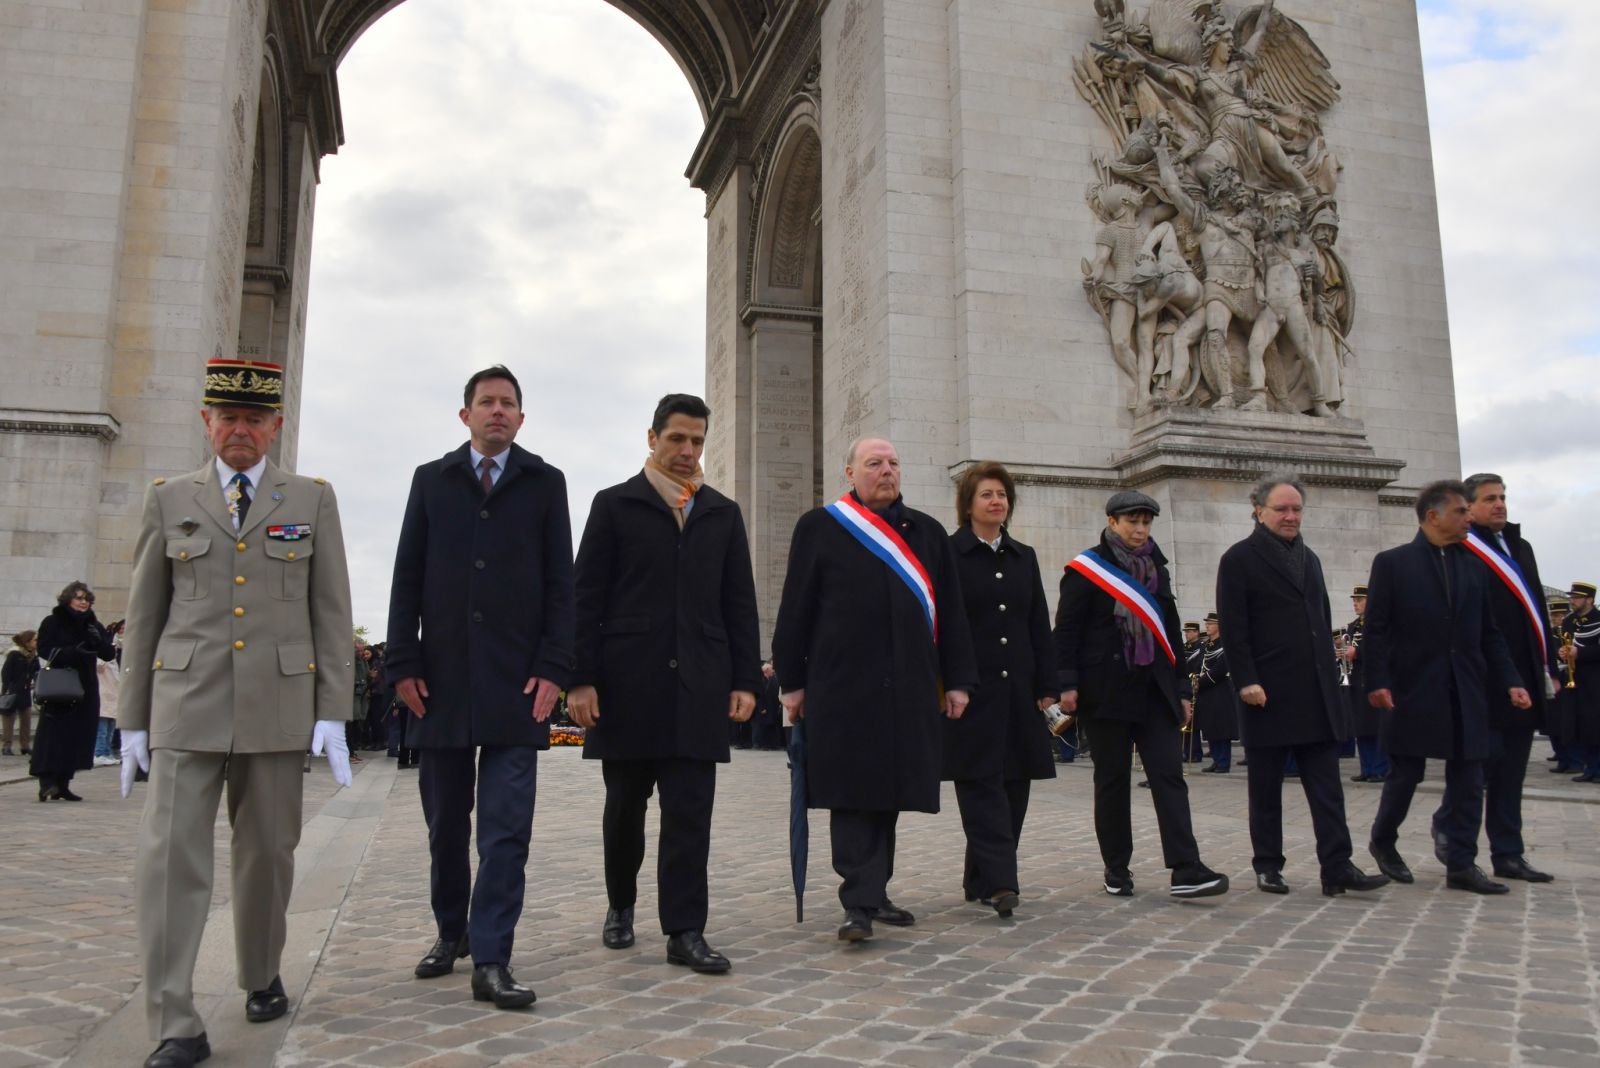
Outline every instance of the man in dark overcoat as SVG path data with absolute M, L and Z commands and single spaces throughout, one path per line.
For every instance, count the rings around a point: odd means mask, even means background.
M 1347 702 L 1340 696 L 1332 640 L 1331 613 L 1321 562 L 1300 533 L 1306 499 L 1302 485 L 1290 476 L 1262 478 L 1250 494 L 1256 524 L 1250 536 L 1229 548 L 1218 563 L 1217 610 L 1225 634 L 1228 671 L 1241 703 L 1240 732 L 1247 759 L 1249 820 L 1257 885 L 1263 891 L 1282 894 L 1290 890 L 1283 876 L 1282 796 L 1285 765 L 1292 754 L 1297 762 L 1314 829 L 1323 893 L 1333 896 L 1348 890 L 1367 891 L 1386 884 L 1387 877 L 1366 875 L 1354 866 L 1339 769 L 1339 744 L 1349 736 Z
M 1560 632 L 1573 644 L 1557 653 L 1562 663 L 1561 677 L 1564 685 L 1569 680 L 1574 684 L 1572 688 L 1562 690 L 1564 737 L 1572 763 L 1580 770 L 1572 781 L 1588 783 L 1600 782 L 1600 613 L 1595 610 L 1596 585 L 1586 582 L 1574 582 L 1569 591 L 1570 611 L 1563 621 Z
M 756 712 L 752 718 L 753 730 L 753 746 L 758 750 L 783 750 L 787 749 L 784 723 L 776 674 L 770 659 L 763 662 L 761 666 L 762 685 L 757 694 Z
M 726 972 L 731 965 L 703 939 L 708 913 L 707 871 L 717 763 L 729 761 L 728 722 L 749 722 L 759 685 L 759 626 L 749 546 L 739 505 L 705 483 L 700 464 L 711 412 L 700 397 L 669 393 L 657 406 L 646 440 L 650 451 L 642 473 L 596 494 L 576 559 L 577 666 L 566 704 L 573 722 L 585 729 L 584 758 L 601 760 L 604 780 L 603 855 L 609 906 L 602 933 L 605 946 L 620 949 L 632 944 L 638 873 L 644 856 L 646 807 L 653 789 L 660 792 L 658 907 L 669 962 L 705 973 Z
M 1208 745 L 1212 762 L 1202 769 L 1202 773 L 1226 774 L 1231 771 L 1232 742 L 1239 736 L 1238 698 L 1228 674 L 1224 643 L 1218 614 L 1212 611 L 1204 618 L 1205 634 L 1198 643 L 1198 656 L 1190 671 L 1195 687 L 1194 732 L 1200 735 Z
M 1413 875 L 1396 848 L 1398 834 L 1428 758 L 1443 759 L 1450 808 L 1441 825 L 1448 887 L 1483 894 L 1505 893 L 1509 888 L 1488 878 L 1474 863 L 1483 808 L 1483 763 L 1490 750 L 1488 708 L 1490 690 L 1503 694 L 1520 710 L 1532 706 L 1492 612 L 1488 569 L 1463 546 L 1470 526 L 1466 487 L 1458 481 L 1442 480 L 1422 487 L 1415 507 L 1421 528 L 1412 542 L 1377 554 L 1370 571 L 1366 634 L 1368 699 L 1382 714 L 1381 740 L 1392 761 L 1371 832 L 1369 847 L 1381 870 L 1397 882 L 1412 883 Z
M 473 959 L 472 995 L 506 1009 L 533 1003 L 534 991 L 516 982 L 509 969 L 516 925 L 522 910 L 539 749 L 548 748 L 548 718 L 573 669 L 573 602 L 571 538 L 565 481 L 561 472 L 513 443 L 524 418 L 520 385 L 508 369 L 498 366 L 475 373 L 466 385 L 460 417 L 471 440 L 441 459 L 420 465 L 414 476 L 397 548 L 390 604 L 386 674 L 415 720 L 407 725 L 406 743 L 420 750 L 419 784 L 431 852 L 431 899 L 438 939 L 415 969 L 419 979 L 445 975 L 469 952 Z M 479 867 L 473 884 L 468 858 L 476 793 Z
M 942 750 L 940 716 L 961 717 L 978 677 L 952 546 L 939 521 L 906 505 L 900 494 L 900 462 L 893 444 L 880 438 L 855 441 L 847 454 L 845 473 L 852 490 L 835 504 L 807 512 L 795 526 L 773 642 L 773 659 L 788 720 L 804 719 L 806 782 L 811 807 L 829 809 L 833 867 L 841 878 L 840 898 L 846 913 L 838 938 L 854 942 L 872 937 L 874 920 L 898 926 L 912 925 L 914 916 L 890 903 L 886 889 L 893 873 L 896 821 L 900 811 L 938 812 Z
M 1552 881 L 1552 876 L 1529 865 L 1524 856 L 1521 804 L 1524 781 L 1535 731 L 1544 724 L 1548 693 L 1554 689 L 1550 668 L 1558 647 L 1542 607 L 1543 588 L 1533 547 L 1521 536 L 1520 525 L 1508 522 L 1506 486 L 1500 475 L 1479 472 L 1463 480 L 1469 492 L 1472 546 L 1523 579 L 1532 602 L 1531 610 L 1499 573 L 1490 568 L 1490 603 L 1495 622 L 1505 639 L 1520 679 L 1526 683 L 1532 707 L 1524 711 L 1513 706 L 1497 691 L 1489 692 L 1489 755 L 1484 764 L 1485 824 L 1495 876 L 1539 883 Z M 1434 817 L 1435 841 L 1443 847 L 1443 826 L 1454 801 L 1447 790 Z

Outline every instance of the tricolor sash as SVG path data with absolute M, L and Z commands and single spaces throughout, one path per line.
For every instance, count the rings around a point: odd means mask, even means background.
M 1503 582 L 1523 607 L 1541 650 L 1541 658 L 1548 666 L 1549 660 L 1544 630 L 1539 612 L 1526 580 L 1516 562 L 1504 555 L 1496 548 L 1472 531 L 1468 531 L 1465 546 L 1488 566 L 1491 571 Z
M 1152 633 L 1172 664 L 1176 666 L 1177 656 L 1165 630 L 1164 619 L 1159 605 L 1153 596 L 1130 574 L 1092 550 L 1084 550 L 1068 564 L 1067 568 L 1079 573 L 1126 608 Z
M 840 525 L 866 549 L 885 563 L 893 574 L 910 589 L 922 607 L 935 643 L 938 637 L 936 601 L 933 586 L 925 568 L 907 543 L 886 521 L 859 503 L 854 497 L 846 494 L 837 501 L 825 506 L 825 511 L 838 521 Z

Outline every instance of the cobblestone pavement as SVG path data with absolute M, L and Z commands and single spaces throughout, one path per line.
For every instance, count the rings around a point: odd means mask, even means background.
M 600 770 L 570 749 L 544 755 L 526 902 L 513 967 L 540 995 L 532 1011 L 500 1012 L 471 1000 L 466 971 L 425 983 L 410 971 L 431 940 L 424 830 L 413 777 L 379 755 L 360 769 L 354 789 L 336 794 L 324 765 L 311 775 L 285 971 L 295 1011 L 275 1024 L 247 1027 L 233 987 L 226 877 L 219 879 L 200 982 L 217 1065 L 550 1065 L 909 1066 L 1334 1064 L 1339 1065 L 1584 1065 L 1600 1062 L 1600 791 L 1544 774 L 1542 742 L 1534 757 L 1535 798 L 1525 805 L 1530 859 L 1559 880 L 1490 900 L 1445 890 L 1424 831 L 1433 796 L 1420 794 L 1400 843 L 1419 880 L 1364 896 L 1320 897 L 1306 808 L 1291 782 L 1287 799 L 1290 896 L 1264 896 L 1251 884 L 1243 773 L 1190 777 L 1197 835 L 1207 861 L 1236 880 L 1232 894 L 1188 903 L 1168 898 L 1148 797 L 1135 791 L 1135 898 L 1105 897 L 1092 830 L 1090 768 L 1081 764 L 1036 787 L 1023 846 L 1024 904 L 1010 921 L 961 900 L 962 835 L 948 788 L 944 813 L 902 818 L 894 895 L 919 921 L 855 947 L 836 942 L 836 881 L 827 863 L 826 813 L 815 813 L 807 922 L 795 925 L 787 855 L 787 771 L 782 753 L 741 752 L 722 770 L 711 861 L 711 942 L 735 961 L 731 976 L 705 978 L 665 964 L 648 869 L 641 881 L 637 946 L 618 953 L 601 948 Z M 29 779 L 0 787 L 0 1066 L 137 1064 L 151 1047 L 144 1034 L 132 918 L 131 851 L 139 804 L 117 801 L 114 768 L 80 775 L 85 804 L 38 804 Z M 1379 788 L 1347 785 L 1347 806 L 1358 844 L 1371 821 Z M 226 824 L 218 824 L 218 871 L 227 871 Z M 26 773 L 6 760 L 0 782 Z

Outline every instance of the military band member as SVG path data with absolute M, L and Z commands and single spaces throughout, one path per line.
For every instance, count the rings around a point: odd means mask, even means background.
M 728 722 L 749 723 L 760 684 L 756 594 L 744 521 L 739 505 L 706 483 L 700 463 L 712 413 L 701 397 L 670 393 L 658 402 L 646 437 L 649 450 L 642 472 L 595 495 L 576 559 L 576 668 L 566 702 L 573 721 L 585 729 L 584 758 L 600 760 L 605 787 L 602 833 L 608 908 L 602 931 L 603 944 L 617 950 L 633 945 L 638 876 L 646 851 L 645 822 L 649 796 L 659 793 L 657 903 L 667 962 L 709 974 L 727 972 L 731 962 L 706 943 L 710 838 L 718 765 L 729 760 Z
M 1508 521 L 1506 485 L 1500 475 L 1479 472 L 1466 478 L 1471 526 L 1466 545 L 1485 564 L 1493 580 L 1489 584 L 1491 609 L 1533 705 L 1527 709 L 1517 708 L 1496 691 L 1489 692 L 1489 754 L 1484 764 L 1485 824 L 1495 876 L 1542 883 L 1553 877 L 1527 864 L 1522 833 L 1522 792 L 1535 730 L 1543 725 L 1548 694 L 1555 689 L 1551 674 L 1557 646 L 1541 607 L 1543 588 L 1533 547 L 1522 537 L 1520 525 Z M 1435 817 L 1435 839 L 1442 845 L 1442 826 L 1454 801 L 1447 788 Z
M 1356 617 L 1346 626 L 1343 646 L 1340 652 L 1348 685 L 1341 687 L 1347 697 L 1357 749 L 1359 772 L 1350 781 L 1358 783 L 1375 783 L 1384 781 L 1389 771 L 1389 762 L 1379 740 L 1379 713 L 1368 701 L 1365 687 L 1366 667 L 1363 652 L 1367 598 L 1367 585 L 1359 584 L 1352 587 L 1351 600 Z
M 1483 762 L 1489 754 L 1489 695 L 1503 692 L 1513 706 L 1525 710 L 1532 705 L 1491 610 L 1489 583 L 1496 581 L 1463 544 L 1471 527 L 1466 485 L 1446 479 L 1422 487 L 1415 505 L 1420 531 L 1410 543 L 1378 553 L 1372 564 L 1366 625 L 1367 685 L 1370 703 L 1381 712 L 1381 737 L 1392 763 L 1372 828 L 1369 849 L 1382 871 L 1397 882 L 1412 883 L 1415 878 L 1397 849 L 1398 834 L 1429 758 L 1443 759 L 1451 808 L 1437 826 L 1443 834 L 1447 887 L 1482 894 L 1507 893 L 1507 885 L 1490 880 L 1474 862 L 1483 811 Z
M 1179 671 L 1179 621 L 1165 556 L 1151 536 L 1151 524 L 1161 511 L 1158 502 L 1140 491 L 1124 490 L 1111 495 L 1106 506 L 1106 526 L 1098 542 L 1075 557 L 1062 577 L 1054 633 L 1062 712 L 1076 713 L 1094 752 L 1095 829 L 1104 867 L 1104 890 L 1112 896 L 1132 896 L 1131 762 L 1137 746 L 1150 784 L 1172 896 L 1185 898 L 1225 894 L 1229 879 L 1203 865 L 1193 832 L 1186 783 L 1182 775 L 1181 729 L 1193 718 L 1189 677 Z
M 249 1022 L 266 1022 L 285 1014 L 289 1002 L 279 973 L 302 814 L 303 755 L 326 751 L 337 782 L 351 784 L 345 733 L 354 682 L 351 597 L 338 509 L 331 485 L 281 470 L 266 454 L 281 427 L 282 368 L 268 363 L 219 359 L 208 361 L 202 417 L 214 458 L 196 473 L 156 481 L 148 492 L 134 557 L 118 716 L 123 742 L 122 791 L 127 797 L 137 768 L 149 770 L 149 793 L 138 837 L 136 888 L 147 1019 L 158 1048 L 146 1061 L 147 1068 L 185 1068 L 211 1055 L 205 1027 L 194 1002 L 193 974 L 212 894 L 214 822 L 225 789 L 232 836 L 232 896 L 237 974 Z
M 1600 614 L 1595 611 L 1596 585 L 1586 582 L 1574 582 L 1569 592 L 1571 611 L 1562 624 L 1562 634 L 1571 644 L 1558 652 L 1563 668 L 1563 686 L 1569 678 L 1575 685 L 1562 695 L 1569 706 L 1566 719 L 1571 725 L 1570 748 L 1580 772 L 1572 781 L 1590 783 L 1600 782 Z
M 1387 877 L 1367 875 L 1353 864 L 1339 768 L 1339 745 L 1349 735 L 1347 703 L 1340 693 L 1332 654 L 1331 614 L 1321 562 L 1301 534 L 1306 492 L 1296 478 L 1281 476 L 1262 479 L 1249 494 L 1256 524 L 1250 536 L 1227 549 L 1218 564 L 1217 609 L 1227 641 L 1226 663 L 1241 702 L 1240 731 L 1248 757 L 1249 823 L 1257 885 L 1262 891 L 1279 894 L 1290 892 L 1283 875 L 1282 797 L 1285 766 L 1291 756 L 1297 759 L 1315 834 L 1322 892 L 1332 897 L 1348 890 L 1369 891 L 1388 883 Z
M 1566 679 L 1565 665 L 1558 655 L 1563 639 L 1563 624 L 1571 609 L 1571 602 L 1565 596 L 1548 600 L 1548 614 L 1552 633 L 1558 645 L 1552 650 L 1557 684 L 1555 694 L 1547 702 L 1545 732 L 1551 746 L 1551 755 L 1545 758 L 1555 765 L 1547 771 L 1554 774 L 1569 774 L 1579 766 L 1567 740 L 1572 736 L 1571 710 L 1573 703 L 1565 699 L 1568 692 L 1564 684 Z
M 886 891 L 894 870 L 896 822 L 901 811 L 939 811 L 942 717 L 961 718 L 978 677 L 952 544 L 937 519 L 908 507 L 900 495 L 900 461 L 892 442 L 866 437 L 851 444 L 844 471 L 852 490 L 839 500 L 802 516 L 794 531 L 773 641 L 773 659 L 788 720 L 804 719 L 805 777 L 811 807 L 829 809 L 833 867 L 841 878 L 840 899 L 846 914 L 837 936 L 848 943 L 872 938 L 874 921 L 909 927 L 915 916 L 890 902 Z
M 1203 737 L 1209 748 L 1211 763 L 1202 769 L 1202 773 L 1225 774 L 1231 771 L 1232 741 L 1238 737 L 1239 717 L 1237 696 L 1228 673 L 1219 617 L 1215 611 L 1205 617 L 1206 636 L 1201 640 L 1201 652 L 1197 675 L 1197 693 L 1195 701 L 1195 734 Z

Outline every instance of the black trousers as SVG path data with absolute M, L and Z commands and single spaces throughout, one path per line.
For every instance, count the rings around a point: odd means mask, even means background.
M 844 908 L 876 909 L 888 900 L 887 885 L 893 874 L 897 811 L 876 811 L 835 809 L 830 812 L 830 832 L 833 868 L 842 880 L 839 895 Z
M 1352 845 L 1347 823 L 1340 772 L 1339 755 L 1341 742 L 1329 741 L 1291 746 L 1253 746 L 1246 748 L 1248 784 L 1249 825 L 1253 849 L 1253 868 L 1257 873 L 1281 871 L 1284 865 L 1282 821 L 1285 768 L 1291 753 L 1298 762 L 1301 782 L 1311 814 L 1321 872 L 1328 874 L 1351 860 Z
M 1492 858 L 1497 861 L 1522 857 L 1525 847 L 1522 832 L 1521 800 L 1528 761 L 1530 757 L 1534 731 L 1530 729 L 1490 729 L 1490 755 L 1483 765 L 1484 795 L 1484 821 Z M 1449 784 L 1432 821 L 1437 836 L 1445 831 L 1444 825 L 1453 806 Z
M 716 765 L 712 761 L 668 758 L 635 760 L 603 759 L 602 767 L 606 790 L 603 818 L 604 867 L 608 898 L 611 908 L 632 908 L 637 901 L 637 879 L 645 853 L 645 821 L 648 801 L 653 790 L 659 789 L 660 828 L 657 863 L 658 911 L 663 934 L 705 930 L 708 914 L 708 868 L 711 821 L 716 787 Z
M 1020 890 L 1017 857 L 1018 845 L 1030 797 L 1031 783 L 1029 779 L 1005 780 L 997 776 L 976 780 L 956 780 L 954 786 L 966 841 L 963 888 L 967 896 L 985 898 L 1000 890 Z
M 1483 761 L 1458 758 L 1445 759 L 1446 798 L 1448 802 L 1435 817 L 1435 828 L 1445 841 L 1444 851 L 1448 870 L 1455 871 L 1471 867 L 1475 861 L 1483 808 Z M 1371 833 L 1372 845 L 1381 848 L 1395 848 L 1400 827 L 1407 815 L 1416 788 L 1424 776 L 1427 758 L 1390 754 L 1391 770 L 1385 782 Z
M 422 749 L 418 783 L 428 828 L 431 863 L 431 903 L 439 936 L 451 941 L 468 932 L 474 965 L 510 963 L 516 925 L 522 912 L 535 792 L 538 751 L 531 746 L 484 746 L 480 748 Z M 475 796 L 478 802 L 477 837 L 478 871 L 474 883 L 468 858 Z
M 1136 745 L 1150 786 L 1160 834 L 1165 867 L 1172 869 L 1199 863 L 1199 851 L 1193 835 L 1186 785 L 1182 772 L 1182 733 L 1179 725 L 1164 708 L 1152 708 L 1142 721 L 1133 722 L 1089 716 L 1079 721 L 1088 733 L 1094 764 L 1095 828 L 1105 868 L 1119 872 L 1128 869 L 1133 849 L 1130 804 L 1132 755 Z

